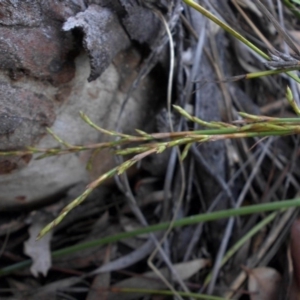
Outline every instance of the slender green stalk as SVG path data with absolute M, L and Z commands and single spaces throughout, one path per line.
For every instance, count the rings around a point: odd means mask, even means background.
M 231 209 L 202 214 L 191 216 L 175 221 L 173 226 L 174 228 L 179 227 L 190 225 L 197 224 L 201 222 L 207 222 L 235 216 L 247 215 L 251 214 L 277 210 L 300 206 L 300 197 L 292 200 L 287 200 L 269 203 L 260 204 Z M 133 237 L 141 234 L 145 234 L 164 230 L 168 228 L 170 222 L 166 222 L 157 224 L 142 228 L 129 232 L 125 232 L 103 238 L 99 240 L 91 241 L 86 243 L 68 247 L 54 252 L 54 256 L 69 254 L 69 251 L 80 251 L 87 248 L 95 246 L 103 245 L 119 241 L 123 239 Z
M 286 5 L 297 18 L 300 19 L 300 13 L 299 9 L 298 9 L 288 0 L 283 0 L 284 5 Z
M 243 75 L 238 76 L 236 77 L 241 77 L 245 79 L 253 79 L 262 77 L 266 76 L 275 75 L 282 73 L 288 73 L 288 75 L 292 75 L 294 76 L 290 76 L 298 82 L 299 82 L 299 78 L 297 77 L 293 77 L 295 76 L 297 76 L 290 72 L 292 71 L 299 70 L 299 66 L 294 67 L 286 68 L 272 70 L 268 70 L 257 72 L 250 73 Z
M 241 207 L 237 209 L 231 209 L 196 215 L 181 219 L 174 222 L 173 227 L 181 227 L 196 224 L 203 222 L 208 222 L 225 218 L 229 218 L 235 216 L 247 215 L 257 213 L 287 209 L 291 207 L 300 207 L 300 197 L 292 200 L 287 200 L 269 203 Z M 142 234 L 153 233 L 151 232 L 166 230 L 169 226 L 169 221 L 164 223 L 157 224 L 129 232 L 125 232 L 95 240 L 79 244 L 58 250 L 54 251 L 52 254 L 53 258 L 77 252 L 94 247 L 108 244 L 119 241 L 123 239 L 134 237 Z M 0 269 L 0 276 L 28 266 L 32 261 L 28 260 L 2 269 Z
M 287 86 L 286 97 L 289 103 L 297 115 L 300 116 L 300 109 L 297 104 L 292 93 L 291 89 L 288 87 Z
M 239 40 L 247 46 L 253 50 L 265 59 L 270 60 L 270 57 L 265 53 L 240 34 L 228 25 L 216 17 L 203 7 L 197 3 L 192 0 L 183 0 L 185 3 L 201 13 L 203 15 L 218 25 L 227 32 Z
M 228 25 L 216 17 L 207 10 L 197 3 L 192 0 L 183 0 L 185 3 L 201 13 L 203 15 L 218 25 L 227 32 L 236 38 L 254 51 L 262 57 L 266 59 L 266 60 L 270 60 L 270 56 L 265 53 L 240 34 Z M 291 72 L 287 71 L 286 74 L 297 82 L 300 83 L 300 78 Z M 268 70 L 270 71 L 265 71 L 267 76 L 268 75 L 275 74 L 285 72 L 284 70 Z M 264 76 L 266 75 L 254 75 L 254 78 Z M 252 75 L 247 73 L 246 77 L 249 76 L 249 79 Z M 252 73 L 255 74 L 262 73 L 264 72 L 259 72 L 257 73 Z
M 228 261 L 245 243 L 256 234 L 263 228 L 273 220 L 277 216 L 278 212 L 274 212 L 265 218 L 255 226 L 245 235 L 235 244 L 228 250 L 226 254 L 223 258 L 221 263 L 221 267 L 225 265 Z M 211 279 L 213 273 L 209 273 L 206 278 L 203 285 L 207 286 Z
M 228 124 L 220 122 L 213 122 L 209 123 L 189 114 L 179 106 L 174 106 L 174 109 L 188 119 L 210 129 L 185 132 L 176 132 L 166 133 L 146 134 L 140 131 L 138 132 L 142 136 L 121 135 L 119 140 L 104 145 L 100 143 L 101 147 L 114 148 L 116 144 L 121 145 L 137 142 L 141 143 L 136 147 L 129 147 L 116 151 L 117 154 L 124 155 L 135 154 L 135 156 L 116 167 L 110 170 L 88 185 L 87 189 L 78 197 L 61 211 L 57 218 L 47 225 L 40 233 L 37 239 L 42 237 L 53 228 L 59 224 L 69 212 L 77 206 L 81 204 L 92 191 L 106 180 L 113 176 L 122 174 L 137 162 L 145 157 L 154 153 L 160 153 L 169 148 L 183 145 L 190 145 L 195 142 L 200 143 L 225 139 L 278 136 L 300 133 L 300 126 L 298 121 L 293 123 L 281 123 L 279 119 L 240 113 L 245 119 L 240 125 Z M 52 133 L 55 139 L 67 149 L 55 149 L 55 153 L 72 151 L 82 151 L 83 146 L 74 146 L 67 143 Z M 300 111 L 293 99 L 292 91 L 287 88 L 287 97 L 292 106 L 297 113 Z M 96 125 L 93 125 L 92 121 L 86 116 L 82 115 L 85 121 L 94 128 L 102 132 L 102 129 Z M 104 133 L 111 134 L 118 137 L 118 133 L 103 130 Z M 182 157 L 183 159 L 187 154 L 189 146 L 187 146 Z M 49 150 L 46 150 L 45 156 L 49 155 Z M 167 137 L 168 141 L 164 141 Z
M 72 209 L 81 204 L 92 191 L 106 180 L 113 176 L 122 174 L 137 162 L 149 155 L 155 153 L 160 153 L 164 151 L 168 148 L 174 147 L 180 145 L 184 145 L 197 142 L 200 143 L 210 141 L 214 141 L 227 138 L 231 139 L 240 138 L 259 137 L 280 136 L 298 133 L 300 133 L 300 126 L 296 126 L 276 125 L 270 121 L 268 122 L 256 123 L 245 125 L 241 127 L 213 129 L 204 130 L 187 133 L 185 132 L 177 133 L 177 139 L 166 142 L 162 142 L 155 144 L 145 144 L 141 146 L 133 148 L 128 148 L 124 150 L 119 150 L 117 154 L 125 155 L 132 154 L 136 154 L 134 157 L 107 172 L 91 183 L 83 193 L 61 211 L 60 215 L 39 232 L 37 239 L 41 238 L 53 228 L 59 224 Z

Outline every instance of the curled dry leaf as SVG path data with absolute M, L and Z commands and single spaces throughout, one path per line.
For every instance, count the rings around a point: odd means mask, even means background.
M 277 296 L 282 278 L 278 271 L 272 268 L 266 267 L 261 267 L 253 269 L 245 269 L 249 276 L 248 283 L 248 288 L 250 295 L 251 300 L 272 300 L 277 299 Z
M 119 51 L 129 46 L 130 42 L 116 16 L 111 10 L 102 8 L 97 5 L 91 5 L 83 12 L 79 12 L 75 17 L 70 17 L 64 25 L 63 30 L 68 31 L 77 28 L 83 29 L 84 37 L 83 44 L 89 56 L 91 63 L 91 73 L 87 81 L 95 80 L 97 78 L 106 70 L 112 59 Z
M 30 238 L 24 243 L 24 253 L 31 257 L 33 263 L 30 269 L 31 273 L 37 278 L 42 273 L 45 277 L 48 271 L 51 266 L 52 261 L 51 260 L 51 254 L 50 243 L 52 235 L 51 232 L 46 235 L 45 238 L 38 241 L 36 239 L 39 233 L 49 221 L 49 217 L 44 215 L 39 212 L 33 218 L 32 224 L 29 229 Z

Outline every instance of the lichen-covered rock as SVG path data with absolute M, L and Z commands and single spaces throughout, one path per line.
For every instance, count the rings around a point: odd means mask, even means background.
M 101 5 L 101 1 L 40 1 L 36 0 L 22 1 L 5 0 L 0 2 L 0 151 L 24 149 L 29 146 L 40 148 L 57 147 L 57 142 L 45 132 L 48 126 L 60 137 L 71 144 L 80 145 L 103 141 L 107 138 L 83 122 L 79 116 L 79 111 L 86 113 L 96 124 L 108 129 L 115 129 L 121 106 L 128 90 L 136 76 L 138 67 L 141 63 L 141 56 L 131 45 L 131 37 L 122 18 L 113 8 Z M 81 153 L 64 155 L 35 160 L 35 156 L 27 155 L 16 157 L 0 156 L 0 209 L 13 209 L 40 202 L 53 197 L 79 182 L 89 181 L 114 165 L 113 159 L 106 151 L 94 158 L 94 168 L 88 172 L 85 167 L 91 153 L 82 151 Z M 136 128 L 142 128 L 159 95 L 155 91 L 155 80 L 147 78 L 131 96 L 119 121 L 123 131 L 131 131 Z M 144 42 L 153 41 L 153 28 L 147 31 L 148 24 L 143 24 L 147 38 Z M 140 8 L 143 14 L 152 14 L 148 9 Z M 116 0 L 111 2 L 122 8 L 121 2 Z M 121 16 L 126 15 L 126 7 L 123 7 Z

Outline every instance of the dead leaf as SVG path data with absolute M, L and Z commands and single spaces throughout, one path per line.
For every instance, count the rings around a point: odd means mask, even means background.
M 111 274 L 112 273 L 106 272 L 108 273 L 103 273 L 96 275 L 94 279 L 90 290 L 87 296 L 86 300 L 99 300 L 97 299 L 107 300 L 107 294 L 106 292 L 102 292 L 101 289 L 106 288 L 108 288 L 110 284 Z M 112 249 L 110 244 L 106 249 L 106 253 L 105 255 L 104 262 L 105 264 L 109 263 Z
M 97 269 L 93 271 L 93 274 L 103 273 L 115 271 L 127 268 L 132 265 L 143 259 L 147 256 L 154 250 L 155 246 L 152 240 L 153 239 L 150 239 L 141 246 L 137 248 L 133 251 L 126 255 L 124 255 L 110 262 L 103 265 Z M 162 235 L 158 235 L 159 238 Z
M 249 278 L 248 283 L 248 288 L 250 295 L 251 300 L 272 300 L 277 299 L 279 289 L 282 278 L 278 271 L 272 268 L 266 267 L 259 267 L 254 269 L 245 269 L 248 274 Z
M 300 38 L 299 40 L 300 36 L 300 31 L 296 30 L 289 30 L 288 32 L 289 34 L 293 39 L 298 50 L 300 51 L 300 42 L 299 44 Z
M 44 299 L 42 300 L 62 299 L 66 299 L 64 293 L 64 289 L 69 290 L 72 286 L 82 282 L 82 281 L 81 277 L 75 276 L 77 277 L 70 277 L 63 279 L 58 280 L 42 286 L 31 286 L 30 289 L 27 289 L 25 294 L 24 292 L 21 296 L 22 297 L 16 298 L 16 300 L 22 299 L 23 300 L 39 300 Z M 9 299 L 11 300 L 15 300 L 15 299 L 14 297 L 13 299 Z
M 129 288 L 152 289 L 161 289 L 165 288 L 165 285 L 158 277 L 154 272 L 147 272 L 137 277 L 133 277 L 122 281 L 118 283 L 113 286 L 115 288 Z M 173 266 L 175 270 L 182 280 L 186 280 L 195 274 L 200 270 L 206 267 L 210 264 L 210 260 L 206 259 L 198 259 L 191 261 L 177 264 Z M 137 294 L 122 294 L 122 300 L 127 300 L 136 299 L 144 295 Z M 164 268 L 159 270 L 162 275 L 169 281 L 171 280 L 170 275 L 168 268 Z M 109 294 L 107 298 L 109 300 L 120 300 L 120 294 Z
M 300 220 L 298 219 L 293 222 L 291 229 L 291 237 L 290 246 L 292 262 L 293 266 L 294 276 L 295 282 L 298 287 L 300 287 L 300 257 L 299 253 L 300 249 Z
M 89 82 L 98 78 L 109 65 L 116 54 L 121 50 L 129 46 L 129 40 L 118 20 L 117 16 L 110 10 L 96 5 L 91 5 L 84 12 L 80 12 L 74 17 L 70 17 L 64 25 L 63 28 L 64 31 L 69 31 L 75 28 L 80 28 L 84 34 L 84 38 L 83 45 L 89 56 L 91 64 L 91 73 L 88 79 Z
M 26 282 L 22 282 L 12 278 L 7 278 L 8 283 L 13 294 L 15 298 L 16 299 L 20 299 L 24 298 L 24 293 L 30 291 L 31 286 Z
M 39 233 L 50 220 L 49 216 L 41 212 L 39 212 L 34 215 L 31 226 L 29 228 L 29 233 L 30 237 L 24 244 L 24 253 L 31 257 L 33 263 L 30 269 L 31 273 L 36 277 L 38 277 L 40 273 L 46 276 L 50 268 L 52 263 L 51 258 L 51 254 L 50 243 L 52 236 L 52 232 L 48 233 L 44 238 L 37 241 L 36 239 Z

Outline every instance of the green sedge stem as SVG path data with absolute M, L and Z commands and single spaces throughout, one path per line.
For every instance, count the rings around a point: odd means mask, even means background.
M 277 210 L 300 206 L 300 197 L 292 200 L 287 200 L 269 203 L 259 204 L 241 207 L 237 209 L 231 209 L 196 215 L 181 219 L 174 222 L 173 227 L 179 227 L 217 220 L 231 217 L 251 214 Z M 120 241 L 120 240 L 133 237 L 142 234 L 153 233 L 151 232 L 166 230 L 169 226 L 169 222 L 162 223 L 153 225 L 129 232 L 125 232 L 95 240 L 57 250 L 52 253 L 52 257 L 54 258 L 73 253 L 94 247 Z M 0 269 L 0 276 L 30 265 L 31 260 L 25 261 Z
M 255 226 L 245 235 L 234 245 L 229 249 L 223 258 L 220 266 L 224 266 L 227 262 L 243 245 L 259 231 L 273 220 L 277 216 L 278 212 L 274 212 L 267 217 L 265 218 Z M 206 278 L 204 282 L 205 287 L 210 281 L 213 273 L 209 273 Z
M 236 38 L 254 51 L 262 57 L 266 59 L 266 60 L 270 60 L 270 57 L 265 53 L 236 31 L 228 25 L 220 20 L 204 8 L 197 3 L 192 0 L 183 0 L 185 3 L 201 13 L 203 15 L 208 18 L 215 23 L 225 30 L 227 32 Z M 286 74 L 297 82 L 300 83 L 300 78 L 294 74 L 290 72 L 286 72 Z M 283 71 L 282 70 L 278 70 L 279 72 L 277 73 L 282 73 Z M 272 71 L 277 71 L 277 70 L 269 70 Z
M 208 18 L 215 23 L 225 30 L 227 32 L 232 35 L 246 45 L 257 53 L 264 58 L 270 61 L 270 57 L 268 55 L 258 48 L 248 40 L 228 25 L 216 17 L 207 10 L 197 3 L 191 0 L 183 0 L 185 3 L 201 13 L 203 15 Z
M 286 5 L 297 18 L 300 19 L 300 11 L 288 0 L 283 0 L 284 5 Z
M 279 74 L 285 72 L 285 73 L 288 72 L 292 71 L 299 70 L 299 65 L 298 67 L 294 67 L 281 69 L 271 70 L 261 71 L 259 72 L 249 73 L 245 75 L 245 79 L 253 79 L 266 76 Z M 289 73 L 290 76 L 293 73 Z M 298 77 L 295 78 L 299 79 Z

